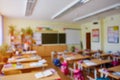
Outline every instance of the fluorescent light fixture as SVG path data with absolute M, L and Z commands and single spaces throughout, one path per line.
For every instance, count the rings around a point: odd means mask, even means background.
M 86 3 L 91 0 L 80 0 L 81 3 Z
M 68 10 L 74 6 L 79 3 L 83 4 L 91 0 L 75 0 L 75 1 L 71 3 L 67 6 L 54 15 L 53 15 L 51 19 L 54 19 L 58 17 Z
M 27 0 L 26 10 L 25 15 L 26 16 L 30 16 L 32 14 L 37 1 L 38 0 Z
M 77 21 L 81 20 L 85 18 L 87 18 L 94 15 L 104 12 L 110 10 L 114 9 L 118 7 L 120 7 L 120 4 L 117 4 L 110 6 L 102 9 L 89 14 L 84 16 L 73 19 L 73 21 Z
M 73 7 L 75 5 L 81 1 L 79 0 L 75 0 L 75 1 L 71 3 L 67 6 L 61 10 L 53 16 L 52 17 L 51 19 L 55 19 L 56 18 L 65 12 L 69 9 Z
M 83 4 L 91 0 L 75 0 L 75 1 L 71 3 L 67 6 L 54 15 L 53 15 L 51 19 L 54 19 L 58 17 L 68 10 L 74 6 L 79 3 Z

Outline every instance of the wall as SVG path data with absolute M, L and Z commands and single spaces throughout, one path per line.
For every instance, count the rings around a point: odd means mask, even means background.
M 101 38 L 100 38 L 99 42 L 93 42 L 92 39 L 92 29 L 99 29 L 99 33 L 101 30 L 101 26 L 99 25 L 101 25 L 99 20 L 94 20 L 92 21 L 81 25 L 82 37 L 82 42 L 84 46 L 83 47 L 85 50 L 86 48 L 86 33 L 89 32 L 91 33 L 91 48 L 92 50 L 96 50 L 101 49 Z M 93 22 L 98 22 L 98 24 L 93 24 Z M 101 37 L 101 35 L 100 33 L 99 37 Z
M 107 51 L 111 51 L 115 52 L 119 50 L 120 52 L 120 14 L 112 16 L 111 16 L 104 19 L 104 28 L 103 26 L 104 30 L 104 34 L 107 34 L 107 28 L 110 27 L 115 26 L 119 26 L 119 43 L 108 43 L 107 40 L 107 35 L 102 36 L 104 37 L 104 50 Z
M 98 20 L 94 20 L 81 25 L 82 37 L 82 41 L 84 46 L 83 46 L 85 50 L 86 46 L 86 39 L 85 35 L 88 31 L 89 32 L 92 34 L 92 29 L 94 29 L 99 28 L 100 30 L 100 41 L 98 42 L 92 42 L 92 40 L 91 41 L 91 49 L 95 50 L 100 49 L 104 50 L 106 52 L 110 51 L 115 52 L 119 50 L 120 50 L 120 14 L 116 14 L 118 15 L 115 15 L 103 18 L 103 19 Z M 114 43 L 116 44 L 112 43 L 108 43 L 107 40 L 107 28 L 110 26 L 119 26 L 119 43 Z M 96 21 L 100 24 L 95 25 L 92 23 L 95 21 Z M 92 35 L 91 38 L 92 39 Z
M 36 29 L 36 27 L 49 27 L 53 29 L 54 30 L 56 30 L 61 33 L 64 32 L 64 28 L 80 28 L 80 25 L 78 24 L 67 23 L 53 22 L 48 22 L 33 20 L 19 19 L 9 18 L 5 17 L 4 20 L 4 42 L 6 43 L 10 43 L 10 37 L 7 35 L 9 35 L 8 31 L 8 27 L 11 25 L 17 26 L 16 27 L 16 29 L 19 33 L 21 29 L 22 28 L 29 27 L 30 26 L 33 30 L 34 32 Z

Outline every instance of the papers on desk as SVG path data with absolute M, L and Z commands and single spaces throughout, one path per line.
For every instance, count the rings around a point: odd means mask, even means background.
M 92 66 L 97 64 L 89 60 L 85 60 L 83 62 L 88 66 Z
M 37 79 L 40 78 L 46 77 L 52 75 L 53 74 L 51 70 L 50 69 L 48 70 L 44 70 L 46 71 L 36 73 L 35 76 Z
M 38 62 L 43 64 L 47 62 L 45 59 L 41 59 L 43 60 L 39 60 Z
M 41 59 L 41 57 L 39 56 L 33 56 L 29 59 Z
M 11 61 L 15 60 L 15 58 L 8 58 L 8 62 Z
M 30 67 L 38 67 L 43 66 L 43 64 L 38 62 L 32 62 L 34 63 L 30 63 Z
M 18 59 L 15 61 L 20 62 L 18 61 L 23 61 L 27 58 L 20 58 L 22 59 Z
M 12 64 L 5 64 L 4 66 L 5 68 L 9 68 L 12 67 Z
M 23 54 L 33 54 L 37 53 L 37 51 L 24 51 Z
M 118 76 L 120 76 L 120 72 L 114 72 L 111 74 Z
M 44 64 L 44 63 L 48 62 L 44 59 L 40 60 L 38 62 L 34 62 L 29 65 L 32 67 L 37 67 L 45 65 Z
M 76 58 L 72 56 L 73 57 L 66 57 L 65 60 L 72 60 Z
M 21 65 L 17 65 L 16 68 L 18 69 L 22 69 L 23 67 L 22 63 Z

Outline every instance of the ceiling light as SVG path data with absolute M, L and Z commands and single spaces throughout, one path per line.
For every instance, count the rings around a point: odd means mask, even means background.
M 80 0 L 81 3 L 86 3 L 91 0 Z
M 26 16 L 30 16 L 32 14 L 37 1 L 38 0 L 27 0 L 26 10 L 25 15 Z
M 81 3 L 82 4 L 87 2 L 91 0 L 75 0 L 75 1 L 71 3 L 67 6 L 54 15 L 53 15 L 51 19 L 54 19 L 58 17 L 67 11 L 71 8 L 78 4 L 79 3 Z
M 116 4 L 111 6 L 110 6 L 102 9 L 94 12 L 86 15 L 84 16 L 83 16 L 73 19 L 73 21 L 78 21 L 82 19 L 87 18 L 94 15 L 104 12 L 110 10 L 115 9 L 115 8 L 120 6 L 120 4 Z

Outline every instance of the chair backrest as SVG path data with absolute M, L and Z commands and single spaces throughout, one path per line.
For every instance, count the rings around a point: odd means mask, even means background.
M 89 76 L 86 77 L 90 80 L 95 80 L 95 79 Z
M 54 51 L 52 51 L 51 54 L 51 61 L 53 61 L 54 57 L 57 53 Z
M 73 64 L 73 69 L 71 68 L 69 68 L 70 72 L 71 78 L 75 80 L 85 80 L 81 69 L 78 65 L 78 68 L 76 63 Z

